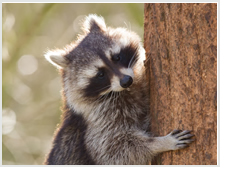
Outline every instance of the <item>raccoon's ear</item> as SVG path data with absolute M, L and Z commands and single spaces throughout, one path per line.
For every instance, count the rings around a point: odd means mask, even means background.
M 52 64 L 58 68 L 65 68 L 67 65 L 67 60 L 60 52 L 56 51 L 50 51 L 48 52 L 44 55 L 47 60 Z
M 91 32 L 101 30 L 105 31 L 106 29 L 106 25 L 103 17 L 100 16 L 100 17 L 94 14 L 91 14 L 87 16 L 84 22 L 83 26 L 83 30 L 86 32 Z

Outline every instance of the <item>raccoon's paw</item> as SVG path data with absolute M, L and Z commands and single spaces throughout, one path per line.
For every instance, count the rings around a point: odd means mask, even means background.
M 190 133 L 193 131 L 186 130 L 182 131 L 183 130 L 173 130 L 169 135 L 168 133 L 167 137 L 175 138 L 172 140 L 174 145 L 172 146 L 171 150 L 176 150 L 184 148 L 189 146 L 189 144 L 193 142 L 194 140 L 195 142 L 195 140 L 191 138 L 195 136 L 195 135 Z

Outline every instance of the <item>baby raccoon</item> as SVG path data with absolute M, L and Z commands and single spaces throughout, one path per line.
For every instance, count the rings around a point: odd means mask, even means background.
M 55 165 L 72 164 L 82 164 L 86 165 L 99 164 L 119 164 L 123 165 L 137 164 L 148 164 L 155 155 L 161 152 L 180 149 L 188 146 L 193 140 L 193 135 L 187 130 L 183 131 L 175 130 L 165 136 L 159 137 L 153 137 L 150 131 L 149 103 L 148 86 L 145 76 L 145 69 L 144 64 L 145 56 L 145 52 L 138 35 L 124 28 L 118 28 L 114 29 L 106 26 L 103 18 L 95 15 L 89 15 L 85 20 L 83 26 L 84 35 L 81 35 L 77 41 L 60 50 L 49 51 L 45 54 L 46 59 L 59 68 L 62 77 L 63 87 L 63 96 L 64 104 L 63 109 L 62 122 L 55 134 L 52 148 L 45 161 L 45 164 Z

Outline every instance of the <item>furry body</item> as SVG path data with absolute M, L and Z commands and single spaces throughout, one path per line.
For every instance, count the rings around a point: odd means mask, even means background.
M 45 164 L 116 164 L 148 164 L 155 155 L 161 152 L 183 148 L 192 142 L 190 131 L 183 131 L 175 130 L 166 136 L 162 137 L 152 137 L 150 130 L 149 101 L 148 88 L 145 77 L 145 68 L 143 62 L 145 59 L 145 52 L 140 42 L 140 38 L 134 33 L 123 28 L 118 28 L 114 29 L 106 26 L 103 19 L 95 15 L 91 15 L 86 18 L 83 26 L 84 34 L 75 42 L 67 46 L 61 50 L 50 51 L 46 54 L 46 58 L 60 69 L 63 81 L 63 97 L 64 103 L 62 123 L 55 135 L 52 148 L 46 159 Z

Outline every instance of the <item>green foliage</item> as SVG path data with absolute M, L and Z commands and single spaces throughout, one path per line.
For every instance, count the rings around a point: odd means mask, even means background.
M 77 34 L 81 34 L 79 23 L 84 16 L 93 13 L 101 15 L 105 18 L 107 25 L 115 27 L 119 26 L 126 27 L 136 32 L 142 37 L 143 35 L 143 4 L 80 4 L 76 3 L 72 4 L 67 3 L 65 4 L 59 3 L 55 4 L 29 3 L 4 3 L 2 6 L 2 98 L 2 128 L 3 132 L 2 141 L 3 165 L 12 164 L 27 165 L 42 164 L 44 160 L 45 155 L 49 152 L 54 132 L 58 123 L 60 123 L 61 108 L 61 84 L 57 70 L 46 61 L 43 56 L 44 52 L 49 48 L 60 48 L 69 43 L 76 38 Z

